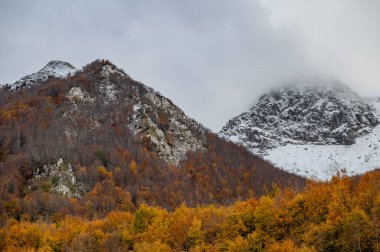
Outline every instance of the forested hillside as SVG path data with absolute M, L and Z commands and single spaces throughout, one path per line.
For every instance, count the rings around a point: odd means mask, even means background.
M 195 121 L 189 118 L 168 99 L 144 85 L 134 80 L 108 61 L 96 61 L 67 77 L 57 77 L 49 76 L 41 82 L 30 82 L 26 86 L 19 82 L 17 86 L 5 86 L 0 92 L 0 225 L 4 227 L 10 219 L 20 220 L 27 219 L 33 222 L 43 221 L 50 223 L 64 219 L 68 215 L 91 219 L 104 217 L 112 211 L 128 211 L 132 213 L 144 203 L 172 210 L 184 203 L 192 207 L 208 204 L 229 205 L 236 201 L 264 195 L 272 191 L 272 186 L 297 190 L 303 189 L 305 179 L 278 169 L 267 162 L 232 143 L 224 141 Z

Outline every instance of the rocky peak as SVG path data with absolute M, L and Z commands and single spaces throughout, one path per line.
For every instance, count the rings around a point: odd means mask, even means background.
M 338 144 L 349 145 L 354 143 L 357 137 L 369 133 L 378 123 L 375 110 L 348 87 L 341 82 L 331 79 L 314 79 L 307 82 L 296 82 L 292 85 L 285 85 L 262 95 L 256 104 L 248 111 L 230 120 L 219 134 L 223 137 L 243 145 L 255 153 L 264 154 L 266 150 L 290 143 L 302 144 L 306 143 L 325 144 Z
M 75 69 L 75 67 L 70 64 L 70 63 L 62 61 L 56 60 L 52 60 L 47 63 L 47 65 L 41 70 L 47 70 L 45 71 L 54 70 L 58 70 L 67 68 L 68 69 Z
M 84 72 L 90 75 L 96 75 L 98 80 L 95 84 L 98 93 L 90 94 L 93 97 L 102 97 L 105 106 L 111 105 L 114 112 L 118 111 L 120 107 L 127 105 L 131 108 L 126 114 L 129 122 L 128 126 L 136 137 L 142 139 L 146 142 L 148 140 L 151 150 L 157 153 L 159 157 L 172 164 L 177 164 L 185 158 L 187 152 L 191 150 L 195 150 L 206 146 L 206 130 L 198 123 L 191 118 L 187 117 L 185 113 L 168 99 L 160 94 L 150 87 L 135 81 L 123 70 L 119 68 L 107 60 L 97 60 L 84 67 Z M 71 97 L 75 93 L 82 97 L 77 90 L 73 90 L 67 97 Z
M 103 65 L 102 68 L 101 72 L 98 74 L 103 77 L 108 78 L 112 75 L 115 74 L 120 76 L 118 77 L 125 77 L 130 78 L 129 75 L 126 74 L 123 69 L 117 67 L 113 64 L 111 63 L 107 63 Z
M 131 78 L 123 69 L 118 67 L 114 64 L 111 61 L 102 59 L 98 59 L 88 64 L 83 68 L 85 72 L 91 75 L 95 74 L 105 79 L 109 79 L 111 76 L 120 78 L 131 79 Z

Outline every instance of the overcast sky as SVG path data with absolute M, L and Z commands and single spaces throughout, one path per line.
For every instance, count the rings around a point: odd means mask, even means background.
M 67 61 L 78 68 L 98 58 L 109 59 L 136 79 L 154 88 L 173 101 L 189 115 L 216 132 L 232 117 L 248 109 L 259 95 L 280 81 L 302 74 L 324 74 L 340 79 L 359 93 L 366 96 L 380 95 L 380 1 L 376 0 L 190 0 L 129 0 L 80 0 L 76 1 L 36 0 L 0 0 L 0 83 L 12 82 L 27 74 L 37 71 L 52 59 Z

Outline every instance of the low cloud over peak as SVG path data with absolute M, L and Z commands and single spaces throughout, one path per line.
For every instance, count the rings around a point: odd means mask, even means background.
M 195 1 L 93 1 L 58 1 L 39 0 L 33 1 L 5 0 L 0 2 L 0 82 L 12 82 L 25 75 L 36 71 L 52 59 L 61 59 L 79 67 L 97 58 L 108 58 L 133 77 L 158 90 L 171 99 L 190 115 L 214 130 L 219 130 L 229 118 L 245 110 L 260 94 L 287 78 L 307 73 L 324 73 L 342 80 L 362 95 L 380 95 L 380 80 L 377 73 L 380 66 L 380 31 L 379 2 L 374 0 L 364 1 L 344 0 L 332 1 L 283 1 L 277 0 L 259 1 L 229 1 L 225 0 Z

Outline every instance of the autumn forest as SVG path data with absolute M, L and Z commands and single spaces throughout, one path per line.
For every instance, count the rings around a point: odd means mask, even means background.
M 76 199 L 70 199 L 72 207 L 81 211 L 83 216 L 62 214 L 58 212 L 44 220 L 32 221 L 30 214 L 24 214 L 17 220 L 13 218 L 7 220 L 0 232 L 0 246 L 1 250 L 34 249 L 41 251 L 126 251 L 130 250 L 139 251 L 344 251 L 380 251 L 380 171 L 374 171 L 359 177 L 350 178 L 343 175 L 337 175 L 328 183 L 309 182 L 303 191 L 297 193 L 289 189 L 282 190 L 274 186 L 268 194 L 259 198 L 253 198 L 243 201 L 237 201 L 228 206 L 207 205 L 191 208 L 184 203 L 170 211 L 163 208 L 143 204 L 134 209 L 127 195 L 123 194 L 120 188 L 114 188 L 114 183 L 111 178 L 107 178 L 90 192 L 86 206 L 81 205 Z M 106 208 L 110 203 L 103 194 L 107 191 L 116 198 L 111 203 L 119 207 L 109 213 Z M 44 202 L 51 204 L 51 196 L 44 192 L 41 196 Z M 8 202 L 5 206 L 8 212 L 18 211 Z M 93 211 L 96 198 L 98 212 Z

